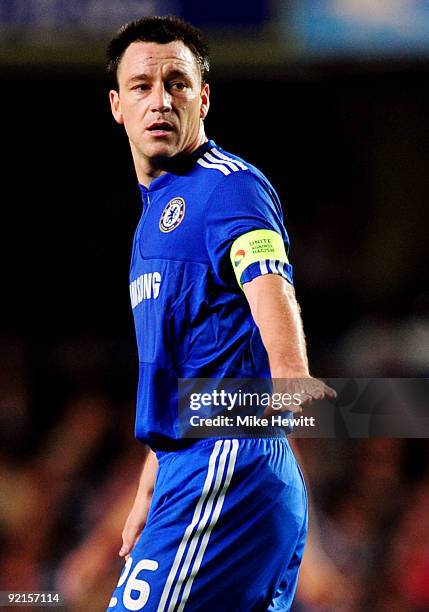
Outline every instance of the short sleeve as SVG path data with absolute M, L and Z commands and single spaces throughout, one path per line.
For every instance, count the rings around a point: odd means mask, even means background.
M 241 286 L 259 276 L 266 274 L 279 274 L 293 284 L 293 270 L 288 260 L 289 240 L 283 221 L 282 211 L 278 196 L 269 182 L 251 172 L 238 172 L 226 176 L 214 190 L 208 202 L 206 222 L 206 243 L 208 254 L 217 275 L 223 282 Z

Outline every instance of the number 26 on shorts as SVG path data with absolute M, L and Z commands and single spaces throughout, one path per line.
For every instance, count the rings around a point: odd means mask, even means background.
M 154 571 L 158 569 L 158 562 L 148 559 L 140 560 L 135 566 L 130 575 L 130 571 L 132 564 L 131 556 L 127 561 L 117 585 L 118 589 L 126 582 L 123 594 L 123 604 L 126 609 L 132 611 L 141 610 L 146 604 L 150 595 L 150 586 L 147 581 L 136 577 L 143 570 Z M 118 602 L 117 596 L 113 596 L 110 601 L 109 608 L 116 606 Z M 130 592 L 138 593 L 137 597 L 132 597 Z

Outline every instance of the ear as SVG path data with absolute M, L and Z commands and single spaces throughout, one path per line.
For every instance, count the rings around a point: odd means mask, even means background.
M 200 113 L 200 117 L 204 120 L 207 115 L 210 105 L 210 89 L 208 84 L 207 83 L 203 85 L 203 87 L 201 91 L 201 100 Z
M 117 123 L 123 124 L 123 118 L 121 110 L 121 105 L 120 101 L 119 92 L 115 90 L 110 90 L 109 95 L 111 110 L 113 116 Z

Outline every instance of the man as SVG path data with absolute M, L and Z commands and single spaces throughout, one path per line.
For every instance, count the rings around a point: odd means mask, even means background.
M 235 156 L 225 152 L 205 136 L 204 123 L 209 107 L 208 54 L 198 30 L 174 17 L 152 17 L 125 25 L 110 43 L 108 71 L 115 82 L 109 96 L 113 116 L 126 130 L 143 201 L 143 213 L 134 237 L 130 275 L 130 294 L 135 321 L 140 367 L 135 435 L 149 447 L 135 501 L 123 531 L 123 546 L 119 554 L 127 560 L 108 610 L 190 611 L 235 611 L 290 610 L 307 528 L 307 503 L 303 480 L 283 430 L 267 427 L 264 437 L 226 437 L 197 440 L 181 439 L 178 424 L 178 378 L 251 378 L 304 379 L 305 383 L 285 383 L 288 391 L 301 393 L 302 404 L 334 393 L 309 375 L 304 338 L 285 245 L 289 244 L 277 195 L 265 177 L 257 169 Z

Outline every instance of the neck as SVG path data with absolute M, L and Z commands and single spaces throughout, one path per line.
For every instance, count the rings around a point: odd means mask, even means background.
M 180 174 L 185 171 L 189 161 L 189 156 L 203 144 L 208 140 L 203 130 L 192 145 L 172 157 L 142 158 L 132 145 L 131 149 L 135 168 L 139 183 L 149 188 L 152 180 L 168 172 Z

